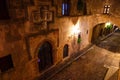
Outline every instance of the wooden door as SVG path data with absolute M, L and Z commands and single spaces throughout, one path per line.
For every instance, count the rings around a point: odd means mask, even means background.
M 45 42 L 39 49 L 38 57 L 39 59 L 39 63 L 38 61 L 39 65 L 39 70 L 41 70 L 39 71 L 44 70 L 48 68 L 53 64 L 52 51 L 52 46 L 49 42 Z

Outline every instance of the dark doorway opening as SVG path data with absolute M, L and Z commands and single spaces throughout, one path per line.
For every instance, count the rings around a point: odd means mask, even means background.
M 93 29 L 92 38 L 92 43 L 96 44 L 97 42 L 98 44 L 99 40 L 102 36 L 103 31 L 105 24 L 104 23 L 96 25 Z
M 69 52 L 68 48 L 68 44 L 65 44 L 64 48 L 63 49 L 63 58 L 67 57 L 68 55 L 68 50 Z
M 39 67 L 39 71 L 45 70 L 46 69 L 50 67 L 50 65 L 51 67 L 53 63 L 52 52 L 52 45 L 48 42 L 46 42 L 43 44 L 42 45 L 39 49 L 38 56 L 39 60 L 38 61 Z

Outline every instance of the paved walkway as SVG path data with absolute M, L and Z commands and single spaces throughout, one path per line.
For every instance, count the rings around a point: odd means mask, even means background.
M 99 43 L 98 46 L 106 49 L 115 53 L 120 53 L 120 31 L 117 31 L 111 34 L 111 35 L 101 42 L 100 41 L 100 45 Z
M 85 55 L 83 55 L 64 69 L 51 78 L 50 80 L 118 80 L 119 70 L 120 54 L 119 55 L 120 51 L 120 32 L 118 32 L 120 31 L 116 32 L 107 37 L 107 38 L 98 44 L 96 45 L 98 46 L 94 46 L 90 49 L 89 49 Z M 115 54 L 116 53 L 118 54 Z
M 75 61 L 64 69 L 55 75 L 50 79 L 49 80 L 117 80 L 118 78 L 118 68 L 115 72 L 113 69 L 111 72 L 113 71 L 114 73 L 109 74 L 112 76 L 109 76 L 108 74 L 107 79 L 105 79 L 106 75 L 106 74 L 109 70 L 110 67 L 117 67 L 119 63 L 120 55 L 118 54 L 114 54 L 111 52 L 104 49 L 100 48 L 96 46 L 93 46 L 86 54 L 82 56 L 77 60 Z M 116 62 L 117 61 L 119 62 Z

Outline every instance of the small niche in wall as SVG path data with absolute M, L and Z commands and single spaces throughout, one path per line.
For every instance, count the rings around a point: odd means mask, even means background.
M 11 55 L 10 54 L 1 58 L 0 59 L 0 72 L 5 72 L 12 68 L 13 68 L 13 63 Z
M 88 30 L 87 29 L 86 34 L 88 34 Z

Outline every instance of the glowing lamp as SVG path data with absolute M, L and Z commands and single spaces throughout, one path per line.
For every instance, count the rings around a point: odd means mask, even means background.
M 72 33 L 75 35 L 80 33 L 80 29 L 79 25 L 80 27 L 79 21 L 79 19 L 74 27 L 73 25 Z
M 111 28 L 112 26 L 113 25 L 109 22 L 108 21 L 105 25 L 105 28 Z

